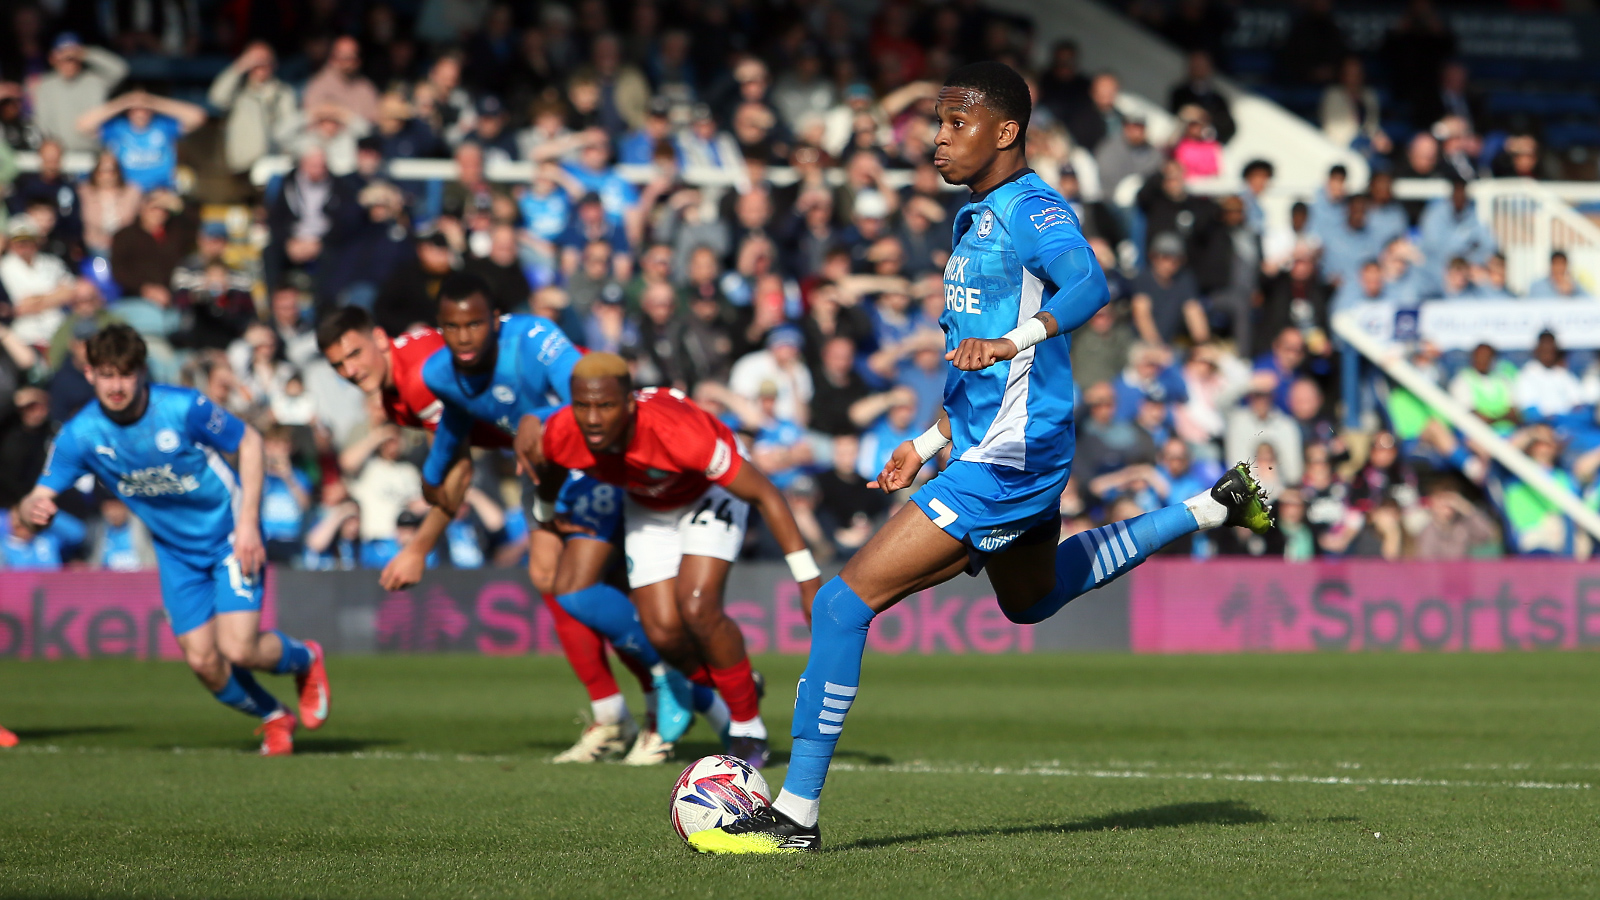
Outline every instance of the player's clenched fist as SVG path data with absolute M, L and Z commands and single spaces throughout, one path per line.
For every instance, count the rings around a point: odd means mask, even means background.
M 1007 338 L 994 339 L 966 338 L 955 349 L 947 353 L 945 358 L 958 369 L 965 371 L 974 371 L 989 367 L 997 362 L 1013 359 L 1019 351 L 1016 344 Z
M 57 511 L 57 507 L 52 498 L 35 493 L 24 500 L 23 511 L 25 518 L 34 526 L 38 528 L 44 528 L 49 526 Z
M 867 488 L 880 488 L 887 494 L 910 486 L 924 462 L 911 441 L 904 441 L 897 447 L 885 465 L 877 480 L 868 483 Z

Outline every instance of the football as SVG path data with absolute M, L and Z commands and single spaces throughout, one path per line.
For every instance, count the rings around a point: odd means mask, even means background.
M 771 802 L 770 790 L 760 773 L 739 758 L 723 755 L 702 757 L 683 771 L 671 792 L 669 813 L 672 827 L 684 841 L 695 832 L 720 827 L 750 815 Z

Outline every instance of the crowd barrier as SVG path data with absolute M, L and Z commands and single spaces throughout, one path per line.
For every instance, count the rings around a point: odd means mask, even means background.
M 1075 601 L 1054 618 L 1032 627 L 1014 625 L 1000 613 L 986 578 L 961 578 L 909 598 L 873 622 L 867 651 L 885 654 L 985 654 L 1096 651 L 1179 653 L 1404 651 L 1473 652 L 1600 647 L 1600 569 L 1580 562 L 1528 560 L 1442 563 L 1210 561 L 1156 558 L 1119 580 Z M 552 618 L 522 572 L 515 570 L 439 570 L 411 590 L 389 593 L 378 587 L 375 572 L 273 571 L 267 582 L 266 622 L 343 654 L 454 652 L 507 655 L 560 653 Z M 178 659 L 179 649 L 164 621 L 155 573 L 0 573 L 0 659 L 60 659 L 110 657 Z M 810 646 L 797 588 L 784 565 L 738 565 L 730 581 L 727 604 L 753 653 L 805 654 Z

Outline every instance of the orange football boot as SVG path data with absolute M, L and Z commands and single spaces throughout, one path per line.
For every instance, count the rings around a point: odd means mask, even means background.
M 0 748 L 8 748 L 15 747 L 19 742 L 18 737 L 12 732 L 0 725 Z
M 324 724 L 328 716 L 330 705 L 329 684 L 324 664 L 324 654 L 320 643 L 308 639 L 305 643 L 312 654 L 312 663 L 306 671 L 296 675 L 296 684 L 298 692 L 300 720 L 308 730 L 316 730 Z
M 286 710 L 281 709 L 265 720 L 255 733 L 264 737 L 259 753 L 264 756 L 276 756 L 293 755 L 293 735 L 298 723 L 295 716 Z

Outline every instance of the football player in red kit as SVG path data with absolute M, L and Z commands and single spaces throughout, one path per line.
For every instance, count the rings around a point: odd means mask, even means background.
M 422 367 L 427 359 L 446 345 L 437 330 L 423 327 L 391 339 L 360 307 L 342 307 L 318 324 L 318 343 L 328 361 L 341 376 L 366 392 L 379 394 L 389 419 L 398 426 L 435 430 L 443 406 L 422 381 Z M 574 618 L 556 602 L 553 587 L 563 540 L 547 529 L 529 529 L 529 578 L 543 596 L 567 660 L 588 692 L 597 718 L 573 748 L 557 756 L 557 761 L 588 762 L 622 753 L 631 739 L 630 730 L 603 720 L 616 718 L 618 705 L 624 715 L 627 709 L 608 662 L 604 637 Z M 427 497 L 434 504 L 413 539 L 383 570 L 379 583 L 387 590 L 401 590 L 418 583 L 426 567 L 426 558 L 453 517 L 445 509 L 458 507 L 471 480 L 472 464 L 468 455 L 455 462 L 436 495 Z M 471 431 L 474 446 L 510 448 L 513 440 L 499 429 L 479 423 Z M 618 656 L 633 671 L 647 694 L 654 686 L 651 673 L 624 654 Z
M 785 553 L 808 610 L 821 576 L 780 491 L 753 466 L 744 463 L 732 430 L 677 391 L 649 389 L 634 393 L 626 362 L 613 354 L 591 353 L 572 369 L 572 404 L 550 416 L 544 426 L 539 459 L 522 458 L 539 472 L 540 507 L 546 516 L 570 469 L 625 489 L 625 552 L 632 596 L 651 644 L 681 672 L 696 672 L 704 664 L 731 712 L 730 753 L 759 768 L 768 761 L 768 740 L 741 631 L 723 609 L 723 593 L 729 571 L 741 548 L 750 506 L 755 504 Z

